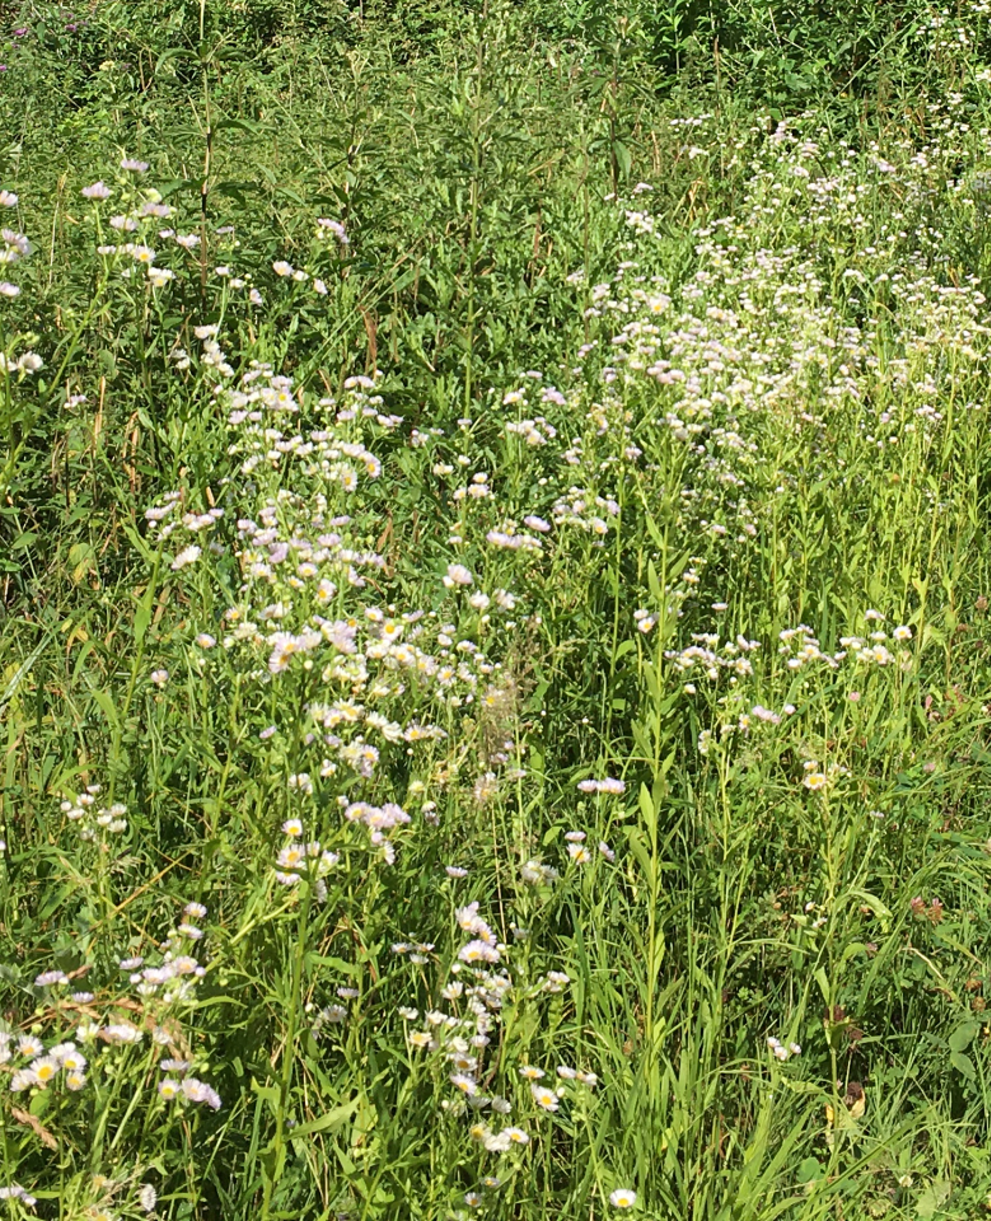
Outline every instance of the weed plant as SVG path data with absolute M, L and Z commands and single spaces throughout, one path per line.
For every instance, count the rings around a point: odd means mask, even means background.
M 105 0 L 80 15 L 44 3 L 5 7 L 0 272 L 0 734 L 0 1209 L 17 1218 L 603 1219 L 624 1212 L 658 1221 L 978 1218 L 990 1208 L 989 827 L 988 264 L 991 116 L 983 7 L 872 27 L 848 53 L 867 75 L 846 99 L 791 86 L 755 105 L 765 66 L 743 54 L 761 23 L 741 11 L 725 64 L 704 43 L 705 15 L 672 5 L 666 15 L 581 8 L 247 3 L 161 6 Z M 802 79 L 837 82 L 839 50 Z

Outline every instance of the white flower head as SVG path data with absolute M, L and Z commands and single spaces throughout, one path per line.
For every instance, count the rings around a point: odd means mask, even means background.
M 631 1208 L 635 1205 L 637 1198 L 636 1193 L 630 1189 L 626 1188 L 618 1188 L 611 1193 L 609 1199 L 610 1203 L 617 1209 L 627 1209 Z
M 172 571 L 178 571 L 196 562 L 200 557 L 202 553 L 202 549 L 196 545 L 191 545 L 182 549 L 176 556 L 171 565 Z
M 473 580 L 472 574 L 465 566 L 458 564 L 448 564 L 447 571 L 443 579 L 443 584 L 448 588 L 453 588 L 459 586 L 468 586 L 472 584 Z

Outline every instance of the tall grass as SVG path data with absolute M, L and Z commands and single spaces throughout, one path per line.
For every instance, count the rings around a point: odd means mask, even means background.
M 989 136 L 983 12 L 945 13 L 865 36 L 873 95 L 752 99 L 765 77 L 743 39 L 713 57 L 702 16 L 502 7 L 380 10 L 293 4 L 122 6 L 108 1 L 81 17 L 36 3 L 10 18 L 3 94 L 0 490 L 3 784 L 0 793 L 0 1188 L 11 1216 L 230 1218 L 642 1217 L 672 1219 L 980 1217 L 991 1197 L 988 1139 L 988 660 L 986 206 Z M 921 47 L 908 95 L 892 69 Z

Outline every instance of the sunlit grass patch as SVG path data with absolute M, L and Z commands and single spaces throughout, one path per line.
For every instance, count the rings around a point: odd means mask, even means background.
M 11 159 L 0 187 L 0 483 L 4 769 L 0 863 L 0 1196 L 15 1217 L 611 1217 L 975 1216 L 988 1196 L 986 1092 L 988 655 L 986 256 L 979 236 L 988 142 L 979 73 L 899 120 L 838 132 L 829 107 L 783 117 L 649 100 L 616 61 L 597 87 L 572 47 L 525 56 L 520 24 L 501 8 L 446 74 L 427 56 L 392 90 L 388 46 L 322 66 L 350 130 L 331 139 L 312 73 L 290 57 L 244 89 L 282 120 L 218 111 L 191 170 L 189 133 L 115 149 L 90 100 L 72 120 L 101 131 L 92 159 L 44 193 L 44 165 Z M 232 87 L 199 58 L 196 107 L 234 107 Z

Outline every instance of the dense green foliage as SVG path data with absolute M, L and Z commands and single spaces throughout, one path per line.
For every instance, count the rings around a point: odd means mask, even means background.
M 359 0 L 97 0 L 82 13 L 34 0 L 0 4 L 0 741 L 0 1213 L 78 1221 L 97 1218 L 600 1219 L 624 1211 L 657 1221 L 979 1218 L 991 1207 L 991 1028 L 985 1020 L 991 926 L 988 375 L 991 184 L 991 42 L 985 5 L 744 3 Z

